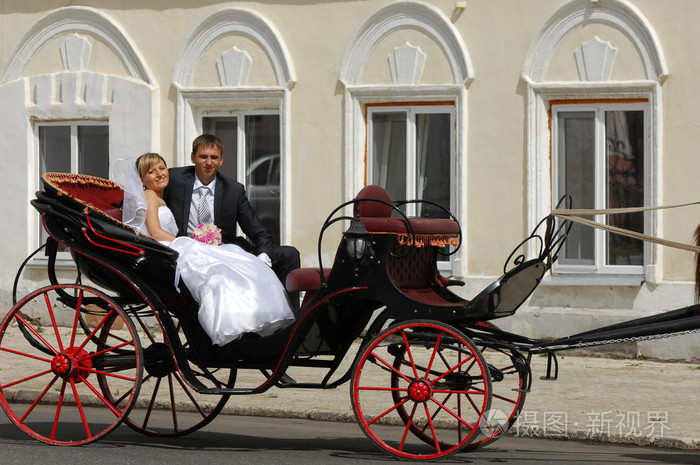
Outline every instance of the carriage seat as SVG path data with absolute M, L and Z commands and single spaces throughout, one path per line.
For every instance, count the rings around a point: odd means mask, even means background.
M 322 282 L 321 277 L 321 272 L 323 272 L 324 282 L 327 282 L 331 269 L 327 268 L 322 269 L 306 267 L 292 270 L 287 276 L 285 287 L 288 292 L 292 294 L 305 291 L 300 307 L 302 313 L 307 310 L 316 292 L 320 287 Z
M 321 269 L 308 267 L 310 268 L 301 268 L 293 270 L 288 274 L 285 285 L 286 290 L 291 293 L 303 291 L 317 291 L 321 284 Z M 324 281 L 327 281 L 331 270 L 330 268 L 323 268 Z
M 451 219 L 433 218 L 408 218 L 415 237 L 404 218 L 392 217 L 393 205 L 392 199 L 386 190 L 380 186 L 368 185 L 357 194 L 357 199 L 377 199 L 381 201 L 361 201 L 358 205 L 360 220 L 371 234 L 396 235 L 397 243 L 393 253 L 387 255 L 385 261 L 388 274 L 394 285 L 402 292 L 415 300 L 434 305 L 453 304 L 446 300 L 446 294 L 441 290 L 456 282 L 442 276 L 437 269 L 435 262 L 437 251 L 448 245 L 458 246 L 460 236 L 460 228 L 458 222 Z

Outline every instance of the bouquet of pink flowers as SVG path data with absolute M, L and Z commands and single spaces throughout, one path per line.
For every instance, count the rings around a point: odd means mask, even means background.
M 222 241 L 221 230 L 214 224 L 200 224 L 194 229 L 192 238 L 200 242 L 211 245 L 221 245 Z

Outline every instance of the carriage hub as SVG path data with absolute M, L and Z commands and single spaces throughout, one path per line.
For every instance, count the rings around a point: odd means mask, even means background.
M 64 352 L 56 355 L 51 362 L 51 368 L 52 372 L 63 379 L 67 379 L 71 378 L 78 381 L 82 378 L 86 378 L 89 374 L 92 367 L 90 358 L 87 358 L 88 353 L 81 349 L 74 347 L 68 349 Z
M 175 370 L 175 366 L 173 360 L 168 344 L 157 342 L 144 349 L 145 370 L 148 374 L 157 378 L 161 378 L 167 376 Z
M 420 379 L 415 381 L 410 384 L 407 391 L 409 398 L 415 402 L 425 402 L 430 398 L 432 393 L 432 389 L 428 383 L 424 379 Z

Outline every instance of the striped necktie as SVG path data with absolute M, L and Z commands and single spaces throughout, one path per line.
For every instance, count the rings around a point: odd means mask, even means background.
M 198 187 L 199 194 L 198 213 L 198 224 L 207 224 L 211 223 L 211 211 L 207 197 L 210 192 L 209 188 L 205 186 Z

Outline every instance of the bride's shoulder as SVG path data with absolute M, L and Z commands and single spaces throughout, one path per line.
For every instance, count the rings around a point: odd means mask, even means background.
M 149 189 L 144 190 L 144 195 L 148 203 L 154 203 L 159 206 L 164 205 L 166 205 L 165 201 L 153 191 Z

